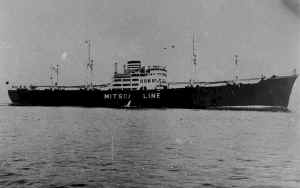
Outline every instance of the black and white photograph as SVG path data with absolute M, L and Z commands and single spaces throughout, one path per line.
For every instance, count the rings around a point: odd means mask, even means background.
M 300 0 L 0 0 L 0 187 L 11 188 L 166 188 L 300 188 L 300 87 L 298 77 L 300 70 Z

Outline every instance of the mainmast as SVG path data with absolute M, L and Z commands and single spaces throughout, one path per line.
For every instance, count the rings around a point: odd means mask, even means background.
M 87 68 L 89 72 L 90 78 L 88 79 L 88 83 L 87 85 L 91 87 L 93 87 L 93 77 L 94 79 L 93 71 L 94 61 L 91 57 L 91 40 L 86 40 L 85 43 L 87 44 L 88 50 L 88 59 Z
M 193 69 L 193 74 L 192 83 L 193 81 L 192 85 L 196 80 L 197 74 L 197 57 L 195 45 L 195 34 L 193 33 L 192 49 L 192 53 Z

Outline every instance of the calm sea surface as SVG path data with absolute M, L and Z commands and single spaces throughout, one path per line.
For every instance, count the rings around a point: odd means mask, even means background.
M 290 113 L 272 112 L 196 110 L 169 109 L 129 110 L 121 109 L 65 107 L 16 107 L 2 105 L 0 109 L 0 187 L 202 187 L 206 188 L 221 187 L 296 187 L 300 187 L 300 134 L 299 113 L 294 111 Z

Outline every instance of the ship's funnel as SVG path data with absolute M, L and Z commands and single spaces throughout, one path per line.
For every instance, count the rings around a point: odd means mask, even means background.
M 134 61 L 128 61 L 127 64 L 127 69 L 133 71 L 131 70 L 136 70 L 141 68 L 141 61 L 137 60 L 132 60 Z

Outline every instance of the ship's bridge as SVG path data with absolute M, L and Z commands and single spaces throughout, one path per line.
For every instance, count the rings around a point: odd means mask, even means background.
M 112 89 L 122 89 L 122 90 L 126 89 L 130 90 L 149 89 L 163 89 L 161 88 L 167 87 L 167 71 L 166 66 L 155 65 L 149 66 L 141 66 L 140 61 L 129 61 L 127 64 L 127 69 L 125 65 L 124 68 L 123 73 L 117 73 L 117 70 L 113 76 Z

